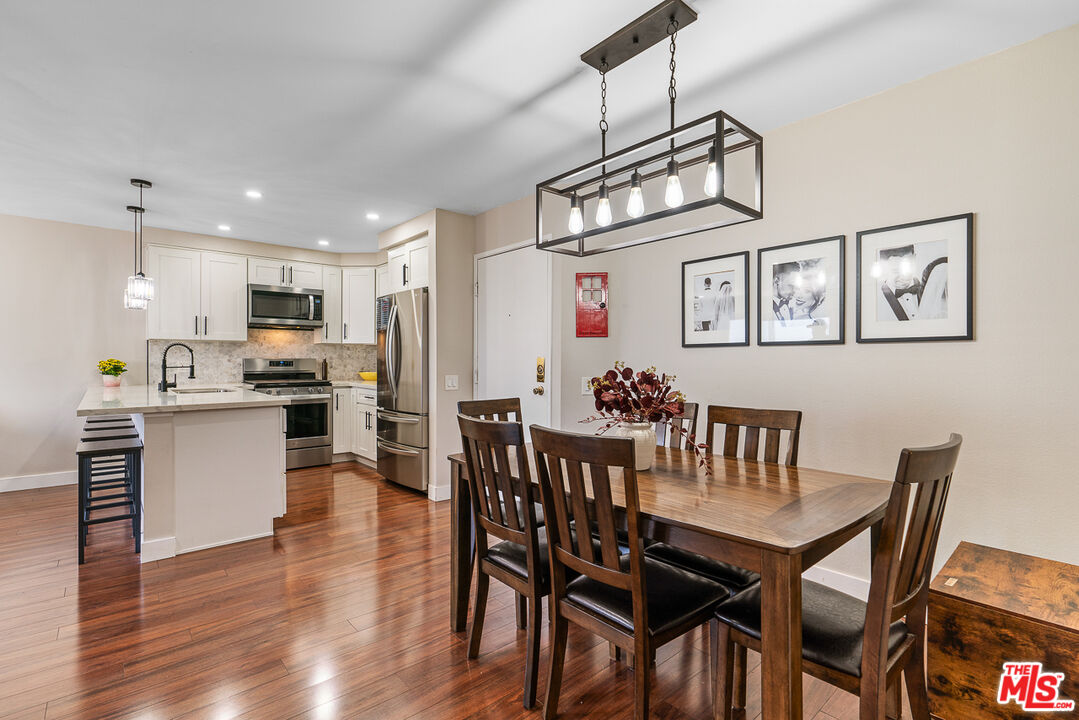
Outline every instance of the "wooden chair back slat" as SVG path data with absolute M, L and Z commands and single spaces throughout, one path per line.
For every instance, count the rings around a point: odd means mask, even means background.
M 863 648 L 863 672 L 882 673 L 887 659 L 887 641 L 890 624 L 916 611 L 921 617 L 908 617 L 908 623 L 913 628 L 925 623 L 924 613 L 930 575 L 951 480 L 963 438 L 953 433 L 948 442 L 935 447 L 903 450 L 874 555 Z
M 801 411 L 772 410 L 718 406 L 708 406 L 706 421 L 706 442 L 711 453 L 715 452 L 714 438 L 716 425 L 725 425 L 722 455 L 726 457 L 739 457 L 738 448 L 741 429 L 745 429 L 741 458 L 757 461 L 760 451 L 760 431 L 765 430 L 764 460 L 794 466 L 797 462 L 801 417 Z M 785 456 L 781 457 L 782 432 L 788 432 L 788 448 Z
M 500 399 L 458 401 L 458 412 L 469 417 L 491 420 L 523 423 L 520 398 L 502 398 Z
M 487 532 L 500 539 L 531 546 L 536 542 L 536 523 L 531 478 L 524 441 L 524 432 L 520 423 L 478 419 L 459 414 L 458 420 L 461 431 L 465 460 L 465 468 L 477 530 L 477 544 L 485 543 Z
M 699 407 L 698 403 L 684 402 L 682 416 L 673 418 L 668 426 L 657 422 L 657 437 L 664 438 L 658 433 L 667 432 L 666 445 L 671 448 L 682 449 L 687 445 L 687 438 L 679 431 L 684 428 L 688 433 L 690 437 L 695 439 Z
M 533 425 L 531 431 L 545 515 L 556 517 L 555 529 L 548 526 L 548 542 L 552 550 L 552 592 L 556 598 L 563 594 L 565 577 L 562 565 L 600 582 L 625 590 L 643 593 L 643 545 L 640 541 L 636 517 L 639 511 L 634 446 L 629 438 L 602 437 L 561 432 Z M 624 571 L 619 563 L 618 539 L 612 492 L 612 476 L 608 468 L 617 468 L 624 484 L 625 502 L 629 531 L 630 555 L 629 569 Z M 576 543 L 570 531 L 569 519 L 575 527 Z M 598 557 L 592 542 L 599 542 Z M 598 538 L 590 537 L 594 526 Z

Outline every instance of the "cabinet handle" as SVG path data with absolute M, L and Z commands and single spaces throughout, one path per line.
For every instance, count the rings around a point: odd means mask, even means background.
M 203 334 L 204 336 L 208 335 L 208 316 L 204 316 Z
M 281 267 L 281 282 L 283 286 L 285 283 L 285 267 L 283 264 Z
M 402 286 L 407 285 L 407 264 L 402 264 Z
M 198 315 L 194 316 L 194 328 L 195 328 L 194 332 L 197 337 L 199 333 L 198 320 L 197 316 Z
M 289 270 L 289 285 L 293 285 L 293 269 L 290 265 Z
M 339 402 L 340 396 L 339 394 L 335 394 L 334 401 L 335 399 L 335 411 L 339 411 Z
M 347 339 L 348 335 L 347 330 L 347 323 L 343 323 L 343 339 Z

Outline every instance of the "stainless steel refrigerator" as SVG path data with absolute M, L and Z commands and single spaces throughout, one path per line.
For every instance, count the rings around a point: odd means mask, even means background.
M 379 297 L 376 305 L 377 357 L 377 467 L 380 474 L 401 485 L 423 491 L 427 491 L 429 466 L 428 447 L 428 289 L 421 288 Z

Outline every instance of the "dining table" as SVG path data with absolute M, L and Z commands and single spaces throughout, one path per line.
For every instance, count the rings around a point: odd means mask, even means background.
M 710 472 L 702 466 L 693 451 L 657 446 L 651 469 L 637 472 L 640 524 L 644 536 L 760 573 L 762 609 L 761 670 L 763 720 L 802 719 L 801 574 L 863 531 L 870 530 L 874 545 L 889 498 L 892 481 L 781 464 L 721 456 L 709 456 Z M 451 464 L 451 628 L 455 633 L 465 630 L 474 558 L 473 520 L 463 452 L 448 456 Z M 625 512 L 625 495 L 620 470 L 611 468 L 611 484 L 614 506 Z M 532 446 L 526 446 L 534 484 L 537 476 Z

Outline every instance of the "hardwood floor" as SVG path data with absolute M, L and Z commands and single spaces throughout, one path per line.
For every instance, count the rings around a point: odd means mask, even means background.
M 140 565 L 123 522 L 91 529 L 86 565 L 77 565 L 74 486 L 0 494 L 0 719 L 127 718 L 134 720 L 254 718 L 538 718 L 521 707 L 525 632 L 516 630 L 512 593 L 499 583 L 492 583 L 480 657 L 467 661 L 465 636 L 449 632 L 449 506 L 387 483 L 357 463 L 289 472 L 288 512 L 273 537 Z M 606 643 L 571 627 L 560 709 L 563 719 L 632 716 L 632 669 L 610 662 Z M 707 719 L 710 703 L 705 632 L 696 632 L 659 650 L 652 717 Z M 806 677 L 804 717 L 814 720 L 857 718 L 857 699 Z M 759 669 L 751 653 L 749 719 L 759 716 Z M 541 669 L 539 691 L 542 699 L 546 677 Z

